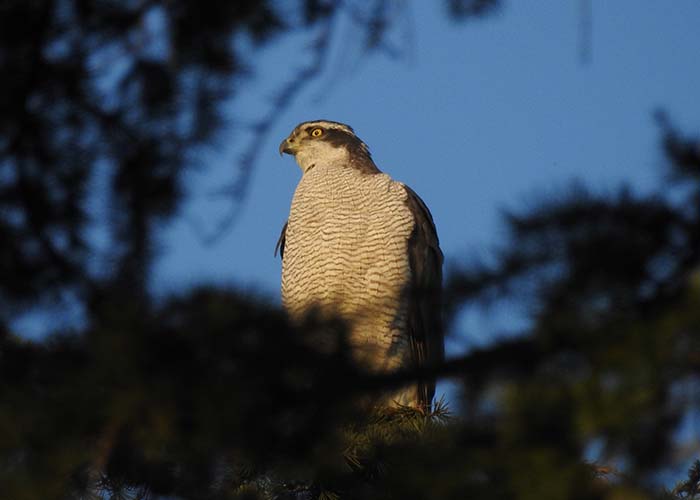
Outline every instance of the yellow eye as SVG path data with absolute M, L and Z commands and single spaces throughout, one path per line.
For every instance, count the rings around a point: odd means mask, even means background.
M 314 128 L 316 129 L 312 130 L 311 135 L 314 137 L 320 137 L 323 133 L 323 129 L 319 128 Z

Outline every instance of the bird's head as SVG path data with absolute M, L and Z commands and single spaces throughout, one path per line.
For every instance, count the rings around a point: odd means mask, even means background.
M 286 153 L 294 156 L 303 173 L 319 164 L 344 163 L 365 168 L 367 164 L 373 165 L 368 148 L 355 134 L 352 128 L 342 123 L 323 120 L 317 120 L 300 123 L 279 146 L 280 154 Z

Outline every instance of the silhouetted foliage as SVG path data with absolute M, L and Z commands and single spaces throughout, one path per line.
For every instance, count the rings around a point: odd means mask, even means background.
M 517 420 L 531 436 L 541 426 L 543 443 L 558 449 L 569 440 L 572 454 L 579 454 L 593 438 L 602 444 L 602 454 L 608 461 L 625 464 L 626 474 L 643 484 L 656 469 L 671 461 L 673 432 L 681 418 L 698 409 L 697 387 L 700 364 L 700 310 L 697 306 L 700 295 L 700 214 L 697 202 L 698 186 L 694 171 L 700 164 L 699 141 L 684 140 L 666 127 L 664 143 L 671 162 L 672 177 L 685 188 L 685 196 L 674 203 L 659 195 L 638 197 L 625 190 L 614 196 L 593 196 L 578 186 L 560 200 L 544 202 L 522 214 L 507 214 L 511 237 L 499 252 L 496 266 L 478 266 L 452 277 L 449 287 L 454 309 L 461 301 L 477 299 L 491 301 L 506 297 L 524 302 L 533 322 L 527 332 L 529 371 L 518 371 L 515 378 L 507 382 L 518 388 L 506 409 L 524 412 Z
M 195 164 L 198 148 L 211 143 L 232 117 L 221 115 L 222 103 L 237 96 L 253 61 L 237 51 L 234 38 L 245 36 L 254 50 L 292 31 L 318 29 L 312 63 L 282 88 L 273 106 L 279 110 L 323 66 L 333 17 L 347 9 L 362 29 L 358 35 L 368 49 L 379 50 L 392 11 L 387 0 L 353 4 L 313 0 L 237 2 L 36 0 L 0 3 L 0 269 L 0 491 L 2 498 L 327 498 L 553 498 L 698 498 L 699 463 L 671 493 L 660 488 L 655 474 L 692 457 L 679 455 L 678 422 L 700 412 L 700 141 L 682 136 L 659 114 L 671 186 L 655 195 L 639 196 L 625 188 L 613 195 L 598 195 L 578 186 L 563 196 L 505 216 L 511 236 L 488 264 L 470 264 L 454 271 L 447 282 L 450 317 L 466 305 L 488 306 L 503 299 L 522 304 L 531 322 L 518 337 L 485 346 L 435 368 L 382 375 L 363 373 L 349 359 L 343 324 L 310 317 L 303 325 L 291 325 L 280 310 L 237 290 L 201 287 L 155 301 L 147 288 L 159 223 L 178 214 L 184 170 Z M 457 381 L 464 410 L 452 417 L 441 403 L 428 416 L 408 408 L 372 412 L 373 396 L 433 374 Z M 26 341 L 8 330 L 16 314 L 59 299 L 85 311 L 84 322 L 39 341 Z M 257 136 L 230 193 L 241 196 L 255 150 L 274 119 L 271 113 L 254 126 Z M 446 1 L 454 17 L 492 12 L 499 1 Z M 595 464 L 585 461 L 592 447 L 598 450 Z
M 246 34 L 257 47 L 282 30 L 282 23 L 268 2 L 97 2 L 64 0 L 6 1 L 0 7 L 0 63 L 3 76 L 0 103 L 0 152 L 2 216 L 0 227 L 4 244 L 0 296 L 4 305 L 20 305 L 73 288 L 88 294 L 95 280 L 119 282 L 136 293 L 143 291 L 153 253 L 154 224 L 176 212 L 180 200 L 182 172 L 192 160 L 187 151 L 211 138 L 224 119 L 219 110 L 221 102 L 235 91 L 235 78 L 242 73 L 245 62 L 233 46 L 233 36 Z M 101 255 L 90 230 L 109 241 Z M 98 193 L 91 192 L 98 177 L 109 186 Z M 105 200 L 109 209 L 99 213 Z
M 690 468 L 688 472 L 688 478 L 680 483 L 673 491 L 674 494 L 683 499 L 697 499 L 700 495 L 700 460 L 696 460 Z

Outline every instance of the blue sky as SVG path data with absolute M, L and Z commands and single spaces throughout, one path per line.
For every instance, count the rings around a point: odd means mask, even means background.
M 523 207 L 541 195 L 555 195 L 577 179 L 598 190 L 611 190 L 625 181 L 642 193 L 662 186 L 659 132 L 652 118 L 653 109 L 664 108 L 680 130 L 700 134 L 700 28 L 700 3 L 696 0 L 653 1 L 625 0 L 593 0 L 593 22 L 590 64 L 580 61 L 580 3 L 549 0 L 505 1 L 502 9 L 489 17 L 456 22 L 446 15 L 444 2 L 395 1 L 408 7 L 391 28 L 388 39 L 402 50 L 398 59 L 381 52 L 363 56 L 355 28 L 345 19 L 341 21 L 326 70 L 281 113 L 258 155 L 250 186 L 234 225 L 213 245 L 205 245 L 193 224 L 210 233 L 230 209 L 230 202 L 210 194 L 233 181 L 238 174 L 238 159 L 252 136 L 245 126 L 270 112 L 271 98 L 310 61 L 309 43 L 314 33 L 274 40 L 265 51 L 252 53 L 254 75 L 239 83 L 237 98 L 227 109 L 235 126 L 222 132 L 219 146 L 197 153 L 197 161 L 207 167 L 190 172 L 186 185 L 189 197 L 179 217 L 161 229 L 160 258 L 152 279 L 152 289 L 161 295 L 205 282 L 251 290 L 278 304 L 281 261 L 272 254 L 301 173 L 291 157 L 279 158 L 277 145 L 301 121 L 323 118 L 349 123 L 369 146 L 379 167 L 418 192 L 433 212 L 448 268 L 468 256 L 488 257 L 490 249 L 503 238 L 502 209 Z M 459 323 L 460 337 L 449 340 L 449 352 L 455 353 L 490 340 L 497 331 L 517 324 L 517 311 L 497 314 L 465 313 Z M 28 337 L 38 337 L 57 321 L 54 311 L 30 313 L 15 323 L 15 331 Z
M 457 22 L 445 15 L 443 2 L 407 1 L 409 13 L 398 16 L 389 36 L 402 50 L 398 59 L 379 52 L 363 57 L 351 24 L 344 19 L 333 43 L 333 54 L 325 71 L 279 116 L 258 156 L 252 180 L 235 224 L 213 245 L 204 245 L 193 223 L 211 231 L 231 207 L 226 200 L 212 198 L 209 193 L 232 182 L 237 174 L 238 158 L 252 136 L 241 124 L 254 122 L 269 112 L 271 97 L 310 60 L 310 34 L 281 39 L 255 55 L 255 76 L 240 82 L 239 97 L 229 108 L 235 126 L 223 133 L 220 146 L 201 153 L 198 160 L 207 167 L 190 174 L 187 183 L 189 198 L 180 216 L 161 230 L 161 254 L 153 278 L 153 290 L 161 295 L 205 282 L 247 289 L 278 304 L 281 263 L 272 253 L 301 173 L 291 157 L 279 158 L 278 143 L 301 121 L 323 118 L 349 123 L 369 146 L 379 168 L 418 191 L 433 213 L 448 267 L 469 256 L 487 257 L 491 248 L 502 240 L 501 210 L 522 207 L 542 194 L 553 196 L 578 179 L 595 190 L 613 190 L 624 181 L 642 194 L 662 187 L 660 136 L 651 114 L 657 108 L 665 109 L 679 130 L 700 134 L 700 2 L 696 0 L 593 0 L 591 62 L 583 65 L 579 57 L 579 1 L 506 0 L 502 9 L 490 17 Z M 448 352 L 454 354 L 489 340 L 497 330 L 517 324 L 517 313 L 500 314 L 466 313 L 457 324 L 461 334 L 448 342 Z M 16 323 L 17 331 L 33 338 L 49 324 L 46 315 L 34 314 Z
M 378 52 L 364 58 L 349 22 L 342 22 L 327 69 L 280 116 L 260 152 L 250 187 L 235 224 L 215 245 L 204 245 L 192 226 L 193 221 L 211 230 L 229 208 L 227 201 L 210 197 L 211 192 L 236 177 L 237 159 L 250 136 L 242 126 L 225 133 L 218 149 L 206 152 L 207 169 L 192 174 L 188 181 L 190 200 L 179 219 L 163 229 L 160 261 L 154 275 L 154 289 L 162 293 L 205 281 L 245 288 L 279 302 L 280 261 L 271 255 L 301 173 L 291 157 L 279 158 L 277 144 L 300 122 L 321 117 L 350 124 L 371 149 L 379 168 L 416 189 L 432 210 L 448 265 L 467 255 L 485 255 L 501 237 L 500 210 L 522 206 L 540 194 L 555 194 L 577 178 L 595 189 L 611 189 L 625 181 L 642 193 L 656 188 L 661 184 L 659 134 L 651 113 L 660 106 L 682 130 L 700 132 L 700 29 L 700 3 L 694 0 L 654 1 L 593 1 L 592 61 L 583 65 L 579 57 L 579 1 L 536 0 L 527 2 L 506 1 L 496 15 L 457 23 L 445 14 L 443 2 L 408 1 L 409 14 L 398 16 L 389 37 L 403 49 L 399 59 Z M 230 108 L 238 123 L 256 121 L 270 109 L 270 98 L 310 60 L 309 36 L 281 39 L 256 57 L 256 76 L 241 83 L 240 98 Z

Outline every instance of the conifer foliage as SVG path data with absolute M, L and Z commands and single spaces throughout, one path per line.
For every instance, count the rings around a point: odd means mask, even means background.
M 596 194 L 581 186 L 506 215 L 509 237 L 487 263 L 470 262 L 451 270 L 446 281 L 448 321 L 465 307 L 489 308 L 502 301 L 518 305 L 530 315 L 524 331 L 428 370 L 380 375 L 363 372 L 351 362 L 342 323 L 310 316 L 303 325 L 290 325 L 282 311 L 239 290 L 204 285 L 155 300 L 148 287 L 160 223 L 175 217 L 183 198 L 183 174 L 196 163 L 198 147 L 211 143 L 232 117 L 222 115 L 223 103 L 239 97 L 238 84 L 255 61 L 236 51 L 235 37 L 245 36 L 254 51 L 297 30 L 322 33 L 311 50 L 321 54 L 334 18 L 352 3 L 317 1 L 144 1 L 20 0 L 0 3 L 0 290 L 0 496 L 4 498 L 361 499 L 568 498 L 699 499 L 700 463 L 685 430 L 700 411 L 700 139 L 680 134 L 663 114 L 658 116 L 669 182 L 656 193 L 642 196 L 624 188 L 613 194 Z M 378 394 L 432 375 L 453 380 L 458 388 L 450 405 L 440 400 L 427 415 L 409 408 L 377 409 L 370 403 Z M 80 320 L 40 340 L 25 340 L 10 327 L 19 314 L 55 306 L 78 313 Z M 367 47 L 380 51 L 391 1 L 376 0 L 365 11 L 350 7 Z M 452 17 L 480 15 L 495 11 L 501 1 L 445 1 Z M 672 488 L 659 478 L 672 467 L 689 467 L 688 476 Z M 287 99 L 316 72 L 313 65 L 280 93 Z

